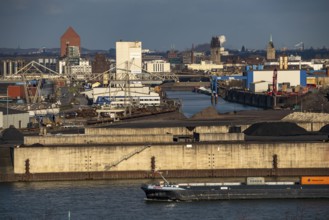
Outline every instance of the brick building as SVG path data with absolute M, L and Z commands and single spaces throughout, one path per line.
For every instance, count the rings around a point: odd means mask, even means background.
M 79 48 L 80 51 L 81 49 L 80 37 L 71 26 L 66 31 L 61 37 L 60 44 L 61 42 L 61 52 L 60 56 L 62 57 L 66 56 L 67 46 L 75 46 Z

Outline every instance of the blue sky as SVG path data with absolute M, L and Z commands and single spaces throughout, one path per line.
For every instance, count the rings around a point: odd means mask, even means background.
M 279 49 L 283 47 L 292 48 L 299 42 L 304 42 L 306 48 L 312 46 L 316 48 L 329 47 L 329 0 L 189 0 L 0 0 L 0 47 L 9 48 L 39 48 L 43 47 L 50 48 L 59 47 L 59 41 L 61 36 L 69 26 L 72 26 L 81 37 L 82 46 L 89 49 L 107 49 L 115 47 L 115 42 L 119 40 L 130 41 L 142 41 L 144 48 L 163 51 L 170 49 L 171 45 L 180 50 L 190 48 L 192 44 L 198 44 L 210 42 L 211 36 L 226 35 L 226 41 L 224 47 L 235 49 L 241 49 L 242 45 L 249 49 L 264 49 L 272 33 L 275 47 Z

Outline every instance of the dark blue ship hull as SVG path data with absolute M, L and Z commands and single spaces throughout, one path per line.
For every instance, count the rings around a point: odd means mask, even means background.
M 329 199 L 329 185 L 245 185 L 223 186 L 178 186 L 166 186 L 144 185 L 140 188 L 145 192 L 147 199 L 152 200 L 186 201 L 211 200 L 258 199 L 317 199 L 321 198 L 325 199 Z

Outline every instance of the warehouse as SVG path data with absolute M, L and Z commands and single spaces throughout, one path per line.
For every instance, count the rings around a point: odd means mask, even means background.
M 279 86 L 286 83 L 290 85 L 291 86 L 306 86 L 306 80 L 307 76 L 306 75 L 306 71 L 302 70 L 278 70 L 277 73 L 277 88 L 281 87 Z M 255 71 L 248 71 L 247 74 L 246 88 L 250 89 L 251 84 L 254 83 L 263 82 L 268 84 L 272 84 L 273 82 L 273 70 L 266 70 L 264 71 L 259 70 Z
M 16 128 L 27 128 L 27 126 L 29 122 L 29 113 L 24 111 L 17 110 L 3 107 L 0 107 L 0 126 L 1 124 L 3 129 L 9 128 L 10 125 L 12 125 Z

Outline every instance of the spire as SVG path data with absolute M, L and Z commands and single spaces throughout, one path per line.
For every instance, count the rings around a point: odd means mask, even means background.
M 270 42 L 273 42 L 272 37 L 272 33 L 270 36 Z

